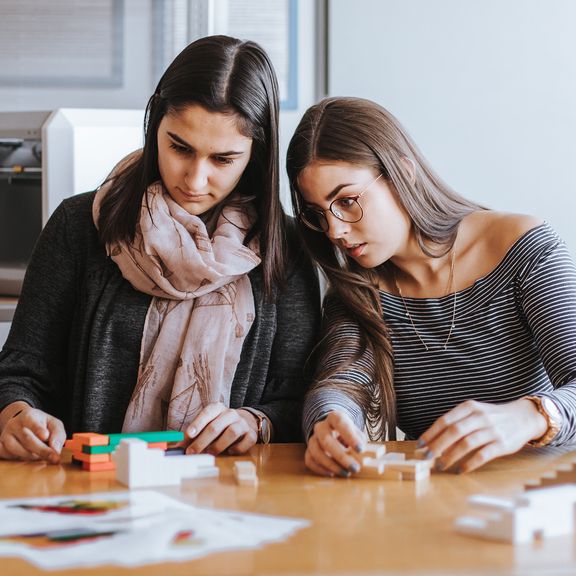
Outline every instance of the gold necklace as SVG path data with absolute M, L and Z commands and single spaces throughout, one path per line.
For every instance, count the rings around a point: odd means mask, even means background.
M 409 320 L 416 335 L 424 347 L 426 351 L 430 351 L 428 346 L 421 336 L 415 324 L 412 316 L 409 311 L 396 277 L 396 273 L 394 271 L 393 276 L 394 284 L 404 306 L 405 313 Z M 453 301 L 453 305 L 452 318 L 450 324 L 450 328 L 446 339 L 443 345 L 443 349 L 446 350 L 453 331 L 455 327 L 456 312 L 457 306 L 457 294 L 454 290 Z M 455 257 L 454 249 L 452 247 L 451 254 L 451 259 L 449 279 L 446 291 L 446 294 L 449 294 L 453 288 Z

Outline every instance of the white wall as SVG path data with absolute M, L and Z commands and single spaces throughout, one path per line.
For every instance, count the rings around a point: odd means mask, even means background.
M 406 127 L 439 174 L 460 193 L 499 210 L 536 214 L 548 220 L 566 240 L 572 252 L 576 255 L 576 227 L 572 224 L 576 211 L 576 94 L 576 2 L 572 0 L 355 0 L 330 0 L 329 91 L 331 95 L 352 95 L 370 98 L 387 107 Z

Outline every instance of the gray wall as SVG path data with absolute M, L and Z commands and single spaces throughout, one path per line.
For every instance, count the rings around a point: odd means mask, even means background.
M 406 127 L 437 171 L 460 193 L 499 210 L 535 214 L 547 219 L 566 240 L 572 252 L 576 255 L 576 227 L 572 222 L 576 213 L 576 36 L 576 2 L 572 0 L 355 0 L 353 10 L 349 0 L 330 0 L 329 49 L 329 92 L 333 95 L 356 95 L 376 100 L 391 111 Z

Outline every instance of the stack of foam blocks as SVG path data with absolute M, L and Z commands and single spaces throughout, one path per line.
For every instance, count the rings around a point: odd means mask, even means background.
M 122 440 L 133 438 L 144 441 L 149 448 L 156 448 L 162 450 L 168 454 L 182 454 L 183 450 L 179 448 L 170 448 L 170 443 L 183 441 L 184 437 L 183 431 L 158 431 L 151 432 L 116 434 L 75 433 L 71 439 L 66 441 L 65 448 L 72 452 L 72 463 L 82 467 L 82 469 L 90 472 L 97 471 L 115 470 L 116 466 L 112 456 Z

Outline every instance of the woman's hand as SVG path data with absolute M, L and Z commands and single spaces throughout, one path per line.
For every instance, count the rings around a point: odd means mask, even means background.
M 452 469 L 457 472 L 469 472 L 500 456 L 517 452 L 529 441 L 541 437 L 546 431 L 547 424 L 544 417 L 540 414 L 532 401 L 525 399 L 520 399 L 509 403 L 496 405 L 474 401 L 467 401 L 457 406 L 438 419 L 420 438 L 420 446 L 426 446 L 437 460 L 437 469 Z
M 0 458 L 4 459 L 25 460 L 42 460 L 56 464 L 60 462 L 60 454 L 66 438 L 64 426 L 60 420 L 40 410 L 31 407 L 24 403 L 18 403 L 24 405 L 23 409 L 11 404 L 3 410 L 2 416 L 3 424 L 0 436 Z M 16 415 L 11 416 L 9 411 Z
M 337 475 L 347 477 L 359 471 L 359 465 L 357 461 L 350 453 L 349 448 L 359 453 L 363 450 L 366 441 L 363 434 L 346 414 L 336 411 L 328 413 L 327 417 L 315 423 L 313 433 L 310 437 L 305 455 L 305 463 L 308 468 L 317 474 L 331 476 Z
M 186 452 L 188 454 L 195 454 L 205 452 L 216 455 L 226 451 L 230 454 L 242 454 L 246 452 L 256 444 L 258 439 L 258 423 L 256 417 L 249 412 L 241 409 L 231 409 L 219 402 L 206 405 L 199 414 L 187 427 L 185 433 L 190 440 Z

